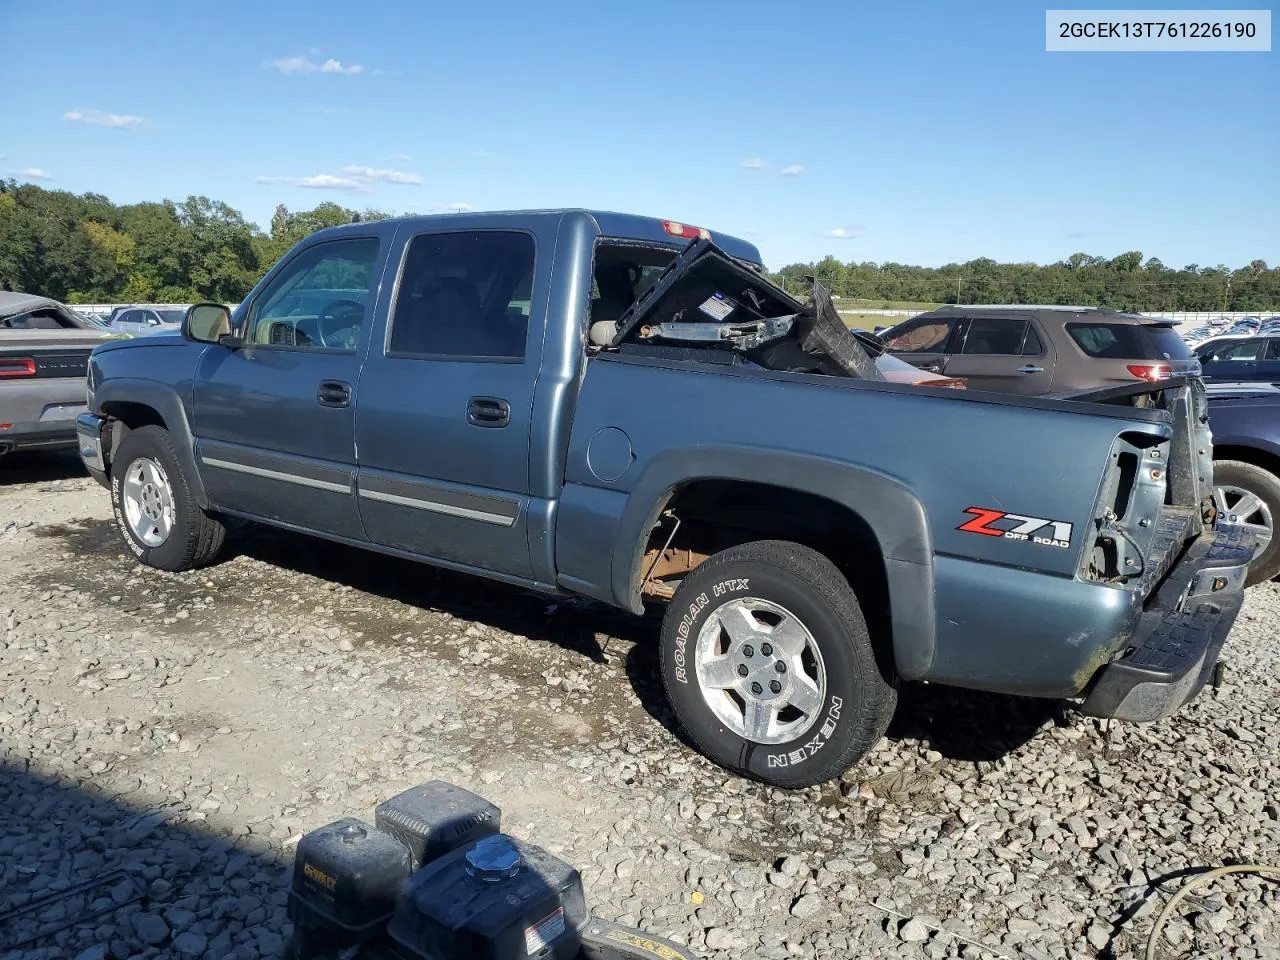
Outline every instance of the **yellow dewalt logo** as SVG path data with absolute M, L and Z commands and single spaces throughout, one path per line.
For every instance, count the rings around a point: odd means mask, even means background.
M 319 884 L 329 890 L 333 890 L 336 886 L 336 879 L 323 872 L 309 863 L 305 863 L 303 867 L 303 872 L 305 877 Z

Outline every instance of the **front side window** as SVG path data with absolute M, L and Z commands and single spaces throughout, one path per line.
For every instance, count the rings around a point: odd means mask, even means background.
M 1028 324 L 1026 320 L 1007 318 L 976 318 L 971 321 L 962 352 L 966 355 L 1020 355 L 1026 338 Z
M 391 323 L 389 354 L 420 357 L 514 360 L 524 359 L 533 283 L 535 243 L 529 234 L 509 231 L 473 231 L 418 235 L 408 245 Z
M 1280 339 L 1269 339 L 1266 355 L 1266 360 L 1271 361 L 1280 360 Z
M 1228 362 L 1257 361 L 1262 350 L 1262 343 L 1254 340 L 1246 340 L 1237 344 L 1231 345 L 1220 350 L 1214 359 Z
M 375 237 L 361 237 L 320 243 L 305 250 L 288 263 L 254 302 L 244 333 L 245 343 L 300 349 L 325 349 L 351 352 L 355 350 L 361 331 L 371 311 L 379 242 Z
M 908 323 L 901 330 L 886 341 L 886 350 L 891 353 L 941 353 L 945 351 L 954 324 L 952 320 L 930 318 L 926 320 Z

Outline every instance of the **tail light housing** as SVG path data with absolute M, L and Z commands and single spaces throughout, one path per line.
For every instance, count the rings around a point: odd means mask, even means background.
M 8 379 L 34 377 L 36 373 L 36 361 L 32 358 L 0 358 L 0 379 Z
M 1145 364 L 1129 364 L 1126 368 L 1131 375 L 1138 379 L 1150 382 L 1156 382 L 1171 377 L 1172 369 L 1169 364 L 1157 363 L 1147 363 Z

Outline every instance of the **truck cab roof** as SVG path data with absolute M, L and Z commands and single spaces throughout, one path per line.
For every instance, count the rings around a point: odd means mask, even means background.
M 709 237 L 722 250 L 734 258 L 758 267 L 762 265 L 761 254 L 755 245 L 743 239 L 683 222 L 616 212 L 576 208 L 548 208 L 504 211 L 477 211 L 460 213 L 400 216 L 372 222 L 397 224 L 425 230 L 504 226 L 517 227 L 533 219 L 547 217 L 578 216 L 590 220 L 598 234 L 604 237 L 679 246 L 703 236 Z M 368 227 L 370 222 L 354 222 L 321 230 L 313 236 L 323 237 Z

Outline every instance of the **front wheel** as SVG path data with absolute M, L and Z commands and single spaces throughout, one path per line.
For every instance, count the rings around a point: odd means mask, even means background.
M 896 689 L 880 670 L 857 598 L 845 578 L 828 558 L 802 545 L 784 541 L 759 541 L 721 551 L 700 565 L 680 584 L 665 614 L 661 636 L 661 671 L 668 699 L 687 736 L 707 757 L 739 774 L 781 787 L 798 788 L 836 778 L 880 741 L 896 703 Z
M 114 517 L 126 545 L 141 563 L 165 571 L 183 571 L 210 563 L 220 551 L 225 539 L 225 527 L 218 519 L 205 513 L 196 501 L 184 473 L 169 433 L 162 426 L 146 425 L 133 430 L 123 439 L 111 466 L 110 494 Z
M 1257 537 L 1258 547 L 1249 569 L 1246 587 L 1273 579 L 1280 573 L 1280 540 L 1275 535 L 1275 523 L 1280 517 L 1280 477 L 1261 467 L 1243 461 L 1223 460 L 1214 462 L 1214 500 L 1219 516 L 1227 522 L 1247 526 Z

